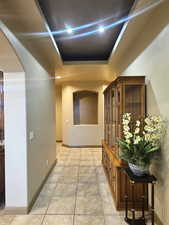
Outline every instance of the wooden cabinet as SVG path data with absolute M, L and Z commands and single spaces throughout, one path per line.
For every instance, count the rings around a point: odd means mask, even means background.
M 104 113 L 105 117 L 104 122 L 105 123 L 104 130 L 103 153 L 102 163 L 106 173 L 110 186 L 117 210 L 124 209 L 125 203 L 125 187 L 125 179 L 127 179 L 122 171 L 122 166 L 126 166 L 124 161 L 120 160 L 119 155 L 118 139 L 123 137 L 122 126 L 122 115 L 125 113 L 132 113 L 135 119 L 139 119 L 145 117 L 145 77 L 141 76 L 136 76 L 128 77 L 126 76 L 118 78 L 109 85 L 104 92 Z M 135 191 L 136 207 L 139 208 L 142 206 L 142 202 L 141 197 L 143 194 L 147 196 L 147 201 L 145 201 L 145 208 L 147 208 L 148 200 L 147 185 L 141 184 L 137 184 Z M 129 208 L 131 203 L 131 185 L 128 179 L 127 182 L 127 194 L 129 197 Z

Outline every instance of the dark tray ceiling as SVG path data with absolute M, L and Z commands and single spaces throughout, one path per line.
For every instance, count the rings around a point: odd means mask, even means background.
M 123 24 L 121 24 L 110 29 L 106 30 L 102 33 L 98 32 L 89 36 L 82 37 L 73 39 L 63 40 L 63 38 L 68 37 L 82 33 L 87 32 L 98 29 L 99 25 L 105 26 L 106 25 L 111 24 L 128 15 L 129 12 L 133 4 L 134 0 L 87 0 L 83 1 L 79 0 L 38 0 L 43 13 L 47 21 L 51 31 L 56 31 L 66 29 L 67 26 L 71 26 L 72 28 L 86 24 L 106 18 L 111 16 L 112 18 L 99 24 L 89 28 L 83 30 L 75 31 L 71 34 L 64 33 L 55 35 L 54 36 L 56 42 L 63 60 L 65 61 L 82 60 L 107 60 L 122 28 Z

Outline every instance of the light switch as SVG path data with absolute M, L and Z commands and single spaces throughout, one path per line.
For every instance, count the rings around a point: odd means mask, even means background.
M 30 131 L 29 136 L 29 140 L 32 140 L 34 137 L 34 132 L 32 131 Z

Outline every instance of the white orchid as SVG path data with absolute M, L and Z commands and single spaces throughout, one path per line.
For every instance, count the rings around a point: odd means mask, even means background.
M 134 140 L 134 144 L 138 144 L 142 139 L 140 136 L 136 136 Z
M 133 137 L 132 133 L 128 132 L 127 132 L 125 136 L 127 140 L 128 139 L 130 138 Z
M 121 149 L 120 154 L 120 158 L 128 162 L 136 165 L 141 168 L 145 167 L 146 169 L 148 165 L 150 165 L 151 161 L 155 155 L 156 151 L 158 151 L 160 147 L 160 141 L 163 134 L 163 130 L 164 126 L 162 119 L 158 116 L 149 116 L 143 120 L 139 120 L 133 121 L 130 113 L 127 113 L 123 115 L 123 132 L 124 138 L 120 140 L 119 141 L 119 145 Z
M 150 136 L 151 138 L 150 134 L 145 134 L 144 137 L 146 141 L 150 141 Z
M 127 139 L 126 142 L 128 144 L 132 143 L 131 142 L 130 139 Z
M 128 120 L 123 119 L 123 123 L 122 121 L 123 125 L 128 125 L 130 121 Z
M 123 123 L 123 132 L 125 140 L 128 143 L 132 143 L 137 144 L 142 140 L 144 139 L 145 141 L 150 142 L 154 145 L 158 145 L 162 135 L 162 119 L 159 117 L 161 116 L 149 116 L 144 120 L 145 124 L 145 125 L 142 131 L 140 127 L 141 126 L 141 122 L 140 120 L 136 120 L 135 124 L 135 128 L 133 129 L 134 128 L 130 126 L 131 118 L 131 113 L 125 113 L 123 116 L 122 125 Z
M 141 123 L 138 119 L 136 122 L 136 127 L 139 127 Z
M 163 125 L 162 120 L 160 116 L 150 116 L 146 118 L 145 121 L 146 124 L 144 128 L 144 132 L 143 135 L 146 141 L 150 142 L 154 145 L 157 146 L 161 144 L 159 143 L 163 133 L 162 131 L 163 129 Z
M 140 132 L 140 128 L 139 127 L 135 127 L 137 128 L 135 129 L 134 134 L 138 134 Z
M 123 126 L 124 131 L 129 131 L 130 129 L 130 127 L 126 125 Z

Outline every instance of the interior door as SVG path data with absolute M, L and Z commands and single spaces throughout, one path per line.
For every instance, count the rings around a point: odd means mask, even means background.
M 3 74 L 0 70 L 0 144 L 1 148 L 3 147 L 4 137 L 4 98 L 3 83 Z
M 4 73 L 0 72 L 0 200 L 1 202 L 4 196 L 5 182 L 5 168 L 4 151 L 4 99 L 3 78 L 3 74 Z

